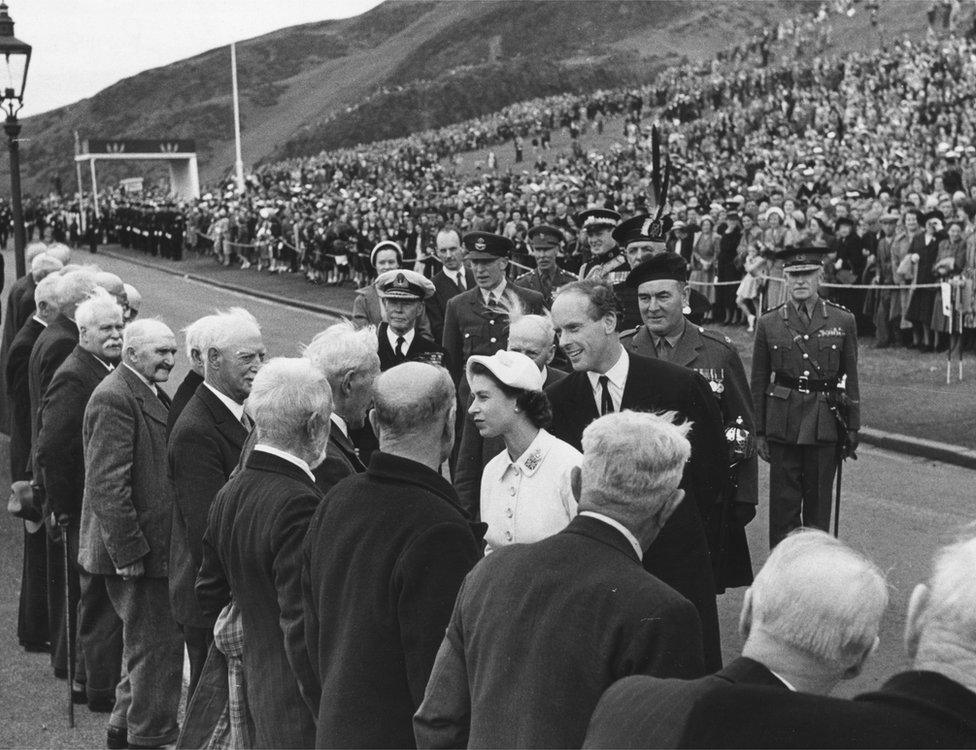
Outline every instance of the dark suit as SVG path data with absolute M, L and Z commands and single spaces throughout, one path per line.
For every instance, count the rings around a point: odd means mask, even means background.
M 169 551 L 174 498 L 166 462 L 166 426 L 169 398 L 149 388 L 134 371 L 122 363 L 95 388 L 85 412 L 83 427 L 86 469 L 78 561 L 87 572 L 102 576 L 111 604 L 123 622 L 124 662 L 129 682 L 120 683 L 115 712 L 127 710 L 125 717 L 112 715 L 114 725 L 127 725 L 130 743 L 163 744 L 177 740 L 177 714 L 182 682 L 183 642 L 172 615 L 168 595 Z M 141 560 L 145 570 L 143 577 L 125 581 L 115 571 L 133 564 Z M 125 701 L 127 687 L 132 701 Z
M 323 497 L 309 476 L 295 465 L 277 456 L 255 449 L 248 458 L 244 470 L 231 478 L 213 501 L 202 545 L 203 558 L 196 589 L 201 611 L 214 619 L 232 598 L 240 611 L 244 633 L 243 663 L 249 711 L 254 723 L 255 747 L 280 748 L 311 748 L 315 740 L 314 709 L 318 700 L 318 687 L 306 649 L 306 632 L 302 613 L 301 578 L 302 543 L 311 517 Z
M 758 500 L 758 459 L 754 452 L 751 457 L 741 462 L 733 469 L 726 472 L 726 482 L 721 502 L 705 510 L 704 520 L 711 557 L 717 592 L 722 593 L 729 587 L 747 586 L 752 583 L 753 576 L 744 523 L 738 519 L 754 517 Z M 708 377 L 702 370 L 712 370 L 712 386 L 720 407 L 723 425 L 727 428 L 736 425 L 739 418 L 743 429 L 755 434 L 751 391 L 741 359 L 735 346 L 727 336 L 685 322 L 683 332 L 671 351 L 662 342 L 662 357 L 672 363 L 695 370 Z M 621 342 L 628 351 L 650 358 L 658 358 L 653 337 L 644 325 L 621 336 Z
M 10 446 L 11 480 L 16 481 L 30 479 L 29 459 L 31 450 L 31 420 L 29 386 L 29 359 L 34 345 L 45 325 L 31 317 L 13 338 L 6 363 L 6 394 L 9 399 L 11 415 Z M 18 613 L 18 639 L 21 645 L 39 648 L 48 642 L 46 534 L 42 528 L 32 533 L 25 527 L 22 575 Z
M 565 748 L 581 746 L 590 715 L 604 690 L 619 678 L 635 674 L 692 678 L 704 674 L 699 618 L 692 604 L 643 569 L 635 552 L 622 533 L 600 519 L 578 516 L 561 532 L 536 543 L 511 545 L 493 552 L 469 574 L 462 587 L 414 726 L 420 747 L 530 747 Z
M 77 560 L 79 528 L 85 482 L 85 468 L 82 429 L 85 410 L 91 394 L 109 372 L 105 364 L 80 346 L 76 346 L 55 373 L 43 397 L 38 418 L 40 426 L 35 449 L 35 468 L 46 491 L 47 511 L 69 519 L 68 531 L 69 557 L 73 562 L 68 577 L 69 605 L 66 611 L 64 602 L 65 580 L 63 559 L 64 545 L 49 540 L 47 551 L 48 585 L 48 606 L 52 660 L 56 671 L 66 670 L 67 664 L 66 616 L 70 617 L 72 633 L 76 627 L 76 615 L 81 593 L 79 571 L 73 563 Z M 111 642 L 87 655 L 81 649 L 75 650 L 78 667 L 75 678 L 80 682 L 87 681 L 91 686 L 90 697 L 111 697 L 118 679 L 121 656 L 121 624 L 116 617 L 108 617 L 102 632 L 112 633 Z
M 32 275 L 29 271 L 26 275 L 14 281 L 10 288 L 3 318 L 3 335 L 0 344 L 0 392 L 7 394 L 11 391 L 7 375 L 11 346 L 16 336 L 33 315 L 36 309 L 34 298 L 35 283 Z M 0 430 L 9 435 L 13 418 L 13 401 L 5 403 L 0 402 Z
M 976 693 L 936 672 L 908 671 L 894 676 L 877 690 L 849 700 L 780 691 L 775 689 L 729 686 L 711 693 L 692 712 L 678 747 L 769 748 L 976 748 Z
M 788 690 L 787 686 L 761 663 L 745 657 L 740 657 L 715 674 L 693 680 L 663 679 L 641 676 L 629 677 L 615 683 L 604 693 L 591 717 L 583 747 L 592 748 L 631 748 L 676 747 L 687 725 L 688 717 L 702 697 L 722 685 L 741 684 L 770 687 L 783 691 Z
M 29 384 L 31 424 L 31 443 L 35 446 L 40 425 L 38 419 L 41 403 L 47 388 L 56 371 L 74 349 L 78 342 L 78 328 L 75 322 L 63 315 L 59 315 L 39 335 L 30 355 L 28 386 Z M 33 455 L 28 460 L 33 461 Z
M 439 364 L 449 369 L 446 360 L 446 356 L 443 348 L 433 340 L 425 337 L 419 330 L 415 329 L 413 339 L 401 358 L 397 356 L 388 336 L 388 323 L 384 322 L 377 327 L 378 354 L 380 359 L 380 370 L 385 371 L 390 368 L 408 361 L 423 361 L 433 364 Z
M 214 619 L 204 615 L 196 601 L 195 586 L 202 555 L 201 547 L 210 507 L 217 493 L 226 482 L 238 462 L 248 431 L 208 387 L 201 383 L 170 431 L 168 441 L 168 461 L 175 492 L 171 533 L 169 593 L 174 619 L 182 628 L 190 659 L 191 673 L 189 691 L 191 695 L 203 666 L 212 637 Z
M 645 568 L 694 603 L 701 617 L 706 668 L 713 671 L 722 666 L 715 592 L 707 543 L 700 508 L 709 508 L 718 498 L 725 481 L 727 466 L 727 450 L 717 403 L 708 385 L 701 376 L 671 363 L 625 354 L 630 357 L 630 367 L 622 398 L 621 410 L 650 411 L 674 410 L 682 417 L 695 423 L 690 434 L 692 453 L 681 484 L 686 494 L 644 557 Z M 581 437 L 586 426 L 599 416 L 588 373 L 575 372 L 546 390 L 553 410 L 552 434 L 581 450 Z
M 304 545 L 303 589 L 308 651 L 321 687 L 321 701 L 318 707 L 316 747 L 414 747 L 412 717 L 420 703 L 461 581 L 480 557 L 481 527 L 476 532 L 457 505 L 457 496 L 448 481 L 427 466 L 387 453 L 375 452 L 366 473 L 345 479 L 333 488 L 313 518 Z
M 463 377 L 464 367 L 469 357 L 474 354 L 489 355 L 506 348 L 508 339 L 509 314 L 504 308 L 491 309 L 485 304 L 481 289 L 475 287 L 449 300 L 446 310 L 442 343 L 447 355 L 455 385 Z M 544 308 L 542 295 L 536 292 L 525 290 L 509 282 L 504 290 L 505 304 L 518 309 L 525 314 L 540 314 Z
M 434 340 L 440 342 L 443 338 L 443 329 L 447 305 L 450 299 L 467 290 L 473 289 L 476 285 L 472 271 L 466 267 L 461 267 L 465 277 L 465 290 L 461 289 L 443 269 L 432 277 L 432 282 L 435 287 L 435 294 L 428 298 L 425 303 L 427 315 Z
M 458 440 L 459 444 L 458 455 L 454 476 L 454 483 L 461 505 L 471 518 L 480 518 L 480 489 L 483 470 L 488 461 L 505 449 L 504 440 L 500 437 L 487 439 L 482 438 L 475 425 L 472 417 L 467 410 L 472 399 L 468 398 L 463 413 L 463 425 Z M 547 365 L 544 387 L 549 386 L 565 377 L 566 373 Z
M 167 424 L 167 433 L 172 432 L 173 427 L 183 410 L 195 393 L 198 387 L 204 380 L 203 376 L 199 374 L 194 370 L 190 370 L 175 392 L 169 412 Z

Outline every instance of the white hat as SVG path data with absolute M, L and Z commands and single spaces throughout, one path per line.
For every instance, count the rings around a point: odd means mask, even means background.
M 466 374 L 469 384 L 472 377 L 472 364 L 479 363 L 491 372 L 498 381 L 509 387 L 522 390 L 541 391 L 545 381 L 545 376 L 532 359 L 522 353 L 502 350 L 490 356 L 480 355 L 474 355 L 469 358 L 466 368 Z

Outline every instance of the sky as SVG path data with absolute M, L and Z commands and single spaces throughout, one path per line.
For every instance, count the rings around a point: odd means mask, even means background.
M 33 47 L 21 117 L 34 115 L 90 96 L 121 79 L 218 47 L 298 24 L 357 15 L 380 3 L 376 0 L 5 0 L 15 24 L 14 36 Z

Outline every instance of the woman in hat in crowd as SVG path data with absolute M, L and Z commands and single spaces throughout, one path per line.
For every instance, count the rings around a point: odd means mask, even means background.
M 699 226 L 699 233 L 694 242 L 692 254 L 689 282 L 706 297 L 710 305 L 715 304 L 715 287 L 711 284 L 715 279 L 715 257 L 718 245 L 718 238 L 714 231 L 714 222 L 711 216 L 707 215 L 701 218 Z M 706 313 L 705 319 L 710 320 L 710 313 Z M 707 287 L 701 284 L 708 283 Z
M 573 494 L 570 478 L 573 468 L 581 465 L 582 453 L 546 431 L 552 415 L 548 399 L 542 389 L 546 374 L 525 354 L 503 350 L 490 356 L 474 355 L 468 360 L 466 374 L 473 399 L 469 411 L 482 438 L 503 437 L 506 448 L 485 466 L 482 477 L 480 507 L 481 520 L 488 525 L 486 553 L 508 544 L 534 542 L 561 531 L 577 513 L 577 502 Z

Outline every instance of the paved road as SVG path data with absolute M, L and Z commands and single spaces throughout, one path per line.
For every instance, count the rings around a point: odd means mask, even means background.
M 901 632 L 910 589 L 926 575 L 931 552 L 975 517 L 972 488 L 976 473 L 864 447 L 859 461 L 847 464 L 844 477 L 845 493 L 841 527 L 842 538 L 871 556 L 889 575 L 893 597 L 878 653 L 862 676 L 844 685 L 840 692 L 846 696 L 872 687 L 903 666 Z M 68 731 L 63 716 L 63 684 L 51 678 L 46 655 L 26 655 L 17 648 L 15 634 L 21 546 L 19 526 L 4 513 L 0 528 L 0 636 L 0 703 L 4 716 L 0 724 L 0 747 L 102 747 L 104 742 L 104 719 L 80 708 L 77 729 Z M 176 330 L 214 307 L 244 305 L 260 319 L 272 355 L 296 354 L 299 342 L 305 342 L 330 322 L 328 318 L 250 299 L 126 263 L 98 258 L 106 269 L 116 271 L 144 294 L 144 315 L 159 315 Z M 743 591 L 735 590 L 719 598 L 725 659 L 738 655 L 740 642 L 735 630 Z M 766 470 L 761 475 L 762 508 L 748 530 L 754 564 L 758 569 L 766 555 Z M 7 444 L 0 439 L 0 487 L 7 481 Z M 172 391 L 186 371 L 182 361 L 168 390 Z

